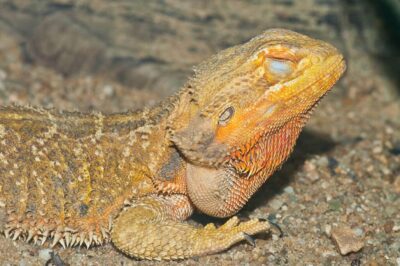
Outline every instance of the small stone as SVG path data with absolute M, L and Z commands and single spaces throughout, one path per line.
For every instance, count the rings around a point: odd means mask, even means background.
M 315 164 L 314 163 L 310 161 L 306 161 L 304 167 L 304 169 L 306 173 L 306 178 L 313 183 L 318 180 L 319 180 L 320 177 Z
M 354 231 L 354 233 L 359 237 L 361 237 L 363 234 L 364 233 L 362 229 L 360 228 L 356 228 L 352 230 Z
M 374 154 L 378 154 L 382 153 L 383 149 L 381 146 L 376 146 L 378 147 L 374 147 L 372 151 Z
M 50 249 L 41 249 L 39 252 L 39 257 L 41 260 L 46 262 L 51 259 L 51 252 L 54 252 Z
M 276 199 L 275 199 L 271 201 L 270 204 L 271 208 L 275 210 L 279 210 L 280 208 L 284 203 L 283 201 Z
M 294 192 L 294 191 L 293 187 L 289 186 L 288 186 L 284 188 L 284 192 L 286 193 L 293 194 Z
M 104 94 L 107 96 L 112 96 L 114 92 L 114 90 L 113 86 L 109 85 L 107 85 L 103 87 Z
M 400 266 L 400 257 L 396 259 L 397 266 Z
M 329 164 L 329 159 L 331 159 L 325 156 L 320 156 L 322 157 L 317 157 L 315 160 L 316 165 L 320 167 L 327 167 Z
M 400 142 L 398 143 L 396 143 L 393 148 L 389 150 L 390 153 L 396 156 L 400 155 Z
M 396 193 L 400 193 L 400 175 L 399 175 L 395 178 L 394 185 L 394 189 Z
M 329 206 L 329 209 L 333 211 L 339 211 L 341 208 L 342 204 L 340 200 L 338 199 L 334 199 L 328 202 Z
M 344 225 L 345 226 L 340 226 L 332 229 L 331 232 L 331 237 L 334 241 L 339 250 L 341 255 L 346 255 L 352 252 L 357 252 L 360 250 L 364 247 L 364 241 L 355 234 L 353 230 L 349 227 Z
M 330 237 L 331 237 L 331 233 L 332 227 L 331 225 L 325 225 L 325 229 L 324 227 L 325 230 L 324 230 L 327 236 Z
M 391 233 L 393 231 L 394 223 L 393 221 L 389 221 L 385 223 L 384 226 L 384 231 L 387 233 Z
M 396 232 L 400 231 L 400 225 L 397 225 L 393 226 L 392 230 L 394 231 L 392 232 Z

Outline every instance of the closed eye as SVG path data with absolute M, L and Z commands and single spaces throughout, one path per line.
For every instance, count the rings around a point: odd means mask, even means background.
M 265 61 L 265 65 L 267 72 L 272 75 L 279 77 L 285 77 L 290 75 L 294 70 L 294 64 L 292 61 L 288 60 L 272 58 L 267 58 Z

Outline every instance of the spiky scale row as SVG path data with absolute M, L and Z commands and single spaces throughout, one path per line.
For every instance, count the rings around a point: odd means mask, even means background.
M 92 246 L 101 245 L 109 242 L 110 238 L 110 234 L 108 229 L 102 228 L 101 227 L 100 234 L 92 231 L 86 232 L 79 232 L 76 230 L 71 229 L 67 227 L 63 228 L 60 227 L 54 230 L 43 230 L 32 228 L 26 231 L 19 226 L 11 224 L 7 224 L 3 233 L 5 237 L 14 240 L 22 240 L 28 243 L 33 243 L 39 245 L 44 245 L 46 241 L 50 241 L 50 247 L 54 247 L 58 244 L 62 246 L 63 248 L 80 246 L 79 247 L 84 245 L 88 248 Z

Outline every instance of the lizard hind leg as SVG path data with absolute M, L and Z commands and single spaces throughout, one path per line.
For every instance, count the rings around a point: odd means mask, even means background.
M 204 227 L 196 227 L 181 220 L 188 218 L 192 211 L 191 204 L 185 195 L 176 195 L 165 197 L 155 196 L 139 199 L 130 207 L 121 213 L 114 221 L 111 236 L 112 241 L 117 248 L 128 255 L 142 259 L 155 260 L 172 260 L 181 259 L 215 253 L 227 249 L 234 244 L 240 241 L 249 239 L 249 235 L 252 235 L 269 230 L 269 223 L 264 221 L 260 221 L 256 219 L 241 223 L 237 217 L 233 217 L 223 225 L 217 228 L 213 224 L 209 224 Z M 182 208 L 182 204 L 186 204 L 186 208 Z

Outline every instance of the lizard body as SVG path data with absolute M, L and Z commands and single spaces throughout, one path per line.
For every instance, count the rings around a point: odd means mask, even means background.
M 99 113 L 86 114 L 13 106 L 0 108 L 0 230 L 8 237 L 43 244 L 48 239 L 52 245 L 70 246 L 102 244 L 111 240 L 118 249 L 137 258 L 162 260 L 178 259 L 219 252 L 252 235 L 269 229 L 268 222 L 255 219 L 241 223 L 235 216 L 218 228 L 211 224 L 199 228 L 184 222 L 196 209 L 215 217 L 229 217 L 238 212 L 253 194 L 290 155 L 297 138 L 311 111 L 344 72 L 345 65 L 342 55 L 330 45 L 290 31 L 276 29 L 267 31 L 244 44 L 224 50 L 197 67 L 193 78 L 189 80 L 181 91 L 154 108 L 141 111 L 107 115 Z

